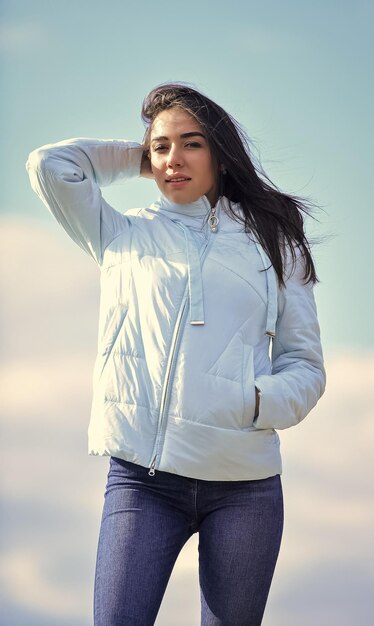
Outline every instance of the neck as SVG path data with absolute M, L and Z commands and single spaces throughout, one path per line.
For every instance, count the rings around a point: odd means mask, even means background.
M 202 196 L 194 202 L 184 204 L 176 203 L 168 199 L 166 196 L 162 195 L 155 204 L 160 210 L 168 211 L 173 213 L 192 216 L 199 217 L 207 215 L 211 209 L 211 205 L 206 195 Z

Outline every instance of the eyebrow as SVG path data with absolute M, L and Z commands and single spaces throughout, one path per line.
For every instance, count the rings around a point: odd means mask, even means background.
M 205 135 L 202 133 L 197 131 L 193 131 L 193 132 L 184 133 L 180 135 L 180 138 L 187 138 L 196 136 L 200 136 L 206 139 Z M 159 136 L 152 139 L 152 142 L 158 141 L 162 141 L 168 140 L 168 137 L 164 136 Z

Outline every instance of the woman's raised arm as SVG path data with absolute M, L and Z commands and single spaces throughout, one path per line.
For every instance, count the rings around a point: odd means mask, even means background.
M 100 264 L 105 249 L 112 239 L 128 225 L 128 218 L 109 205 L 102 196 L 100 187 L 109 185 L 116 181 L 140 175 L 140 171 L 143 154 L 143 148 L 140 144 L 128 141 L 81 138 L 73 138 L 52 144 L 46 144 L 30 153 L 26 165 L 32 188 L 74 241 Z

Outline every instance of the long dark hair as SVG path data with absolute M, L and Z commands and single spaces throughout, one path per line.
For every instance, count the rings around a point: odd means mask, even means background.
M 254 164 L 247 135 L 238 122 L 221 107 L 195 89 L 184 83 L 165 83 L 154 88 L 144 99 L 141 116 L 146 126 L 144 141 L 145 150 L 149 149 L 150 134 L 153 121 L 161 111 L 174 107 L 180 107 L 192 115 L 204 129 L 213 157 L 218 164 L 218 196 L 225 196 L 229 201 L 229 210 L 235 220 L 244 223 L 245 232 L 255 235 L 264 248 L 271 261 L 278 278 L 280 285 L 284 285 L 285 263 L 285 250 L 290 250 L 293 267 L 296 260 L 296 249 L 300 252 L 304 260 L 304 281 L 314 283 L 318 281 L 309 243 L 304 232 L 304 214 L 310 214 L 311 204 L 300 197 L 281 192 L 272 182 L 258 164 Z M 244 216 L 235 212 L 231 203 L 239 203 Z

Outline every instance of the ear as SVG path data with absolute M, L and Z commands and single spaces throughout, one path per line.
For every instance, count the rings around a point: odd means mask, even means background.
M 227 170 L 224 164 L 221 164 L 220 167 L 220 169 L 223 175 L 227 174 Z

